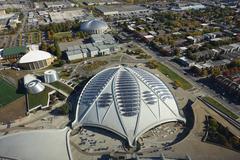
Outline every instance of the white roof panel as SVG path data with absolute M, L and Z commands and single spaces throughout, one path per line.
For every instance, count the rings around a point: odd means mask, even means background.
M 67 139 L 68 130 L 67 128 L 59 130 L 55 129 L 50 130 L 36 130 L 25 132 L 21 132 L 0 137 L 0 153 L 1 157 L 5 157 L 14 159 L 31 160 L 51 160 L 55 159 L 62 160 L 70 160 L 71 158 L 71 154 L 69 154 L 68 142 Z
M 185 119 L 181 116 L 176 102 L 172 94 L 164 83 L 156 76 L 140 68 L 131 68 L 120 66 L 106 69 L 99 73 L 90 80 L 81 93 L 78 103 L 74 124 L 79 124 L 83 126 L 98 126 L 107 129 L 116 133 L 128 140 L 129 145 L 135 145 L 136 139 L 149 129 L 165 122 L 175 121 L 179 120 L 185 122 Z M 99 120 L 91 121 L 99 116 Z
M 19 63 L 29 63 L 38 61 L 45 60 L 50 58 L 54 58 L 52 57 L 54 56 L 49 53 L 45 51 L 37 50 L 30 50 L 29 52 L 22 57 L 20 58 Z

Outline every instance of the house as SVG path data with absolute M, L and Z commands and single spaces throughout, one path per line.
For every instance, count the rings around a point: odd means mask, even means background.
M 182 65 L 186 67 L 192 67 L 195 63 L 195 62 L 189 59 L 184 56 L 181 57 L 176 60 Z
M 186 38 L 191 44 L 195 44 L 200 42 L 205 39 L 204 38 L 203 36 L 194 36 L 196 37 L 191 36 L 187 36 Z
M 219 51 L 215 49 L 210 49 L 212 50 L 207 50 L 191 53 L 189 54 L 189 58 L 196 61 L 203 61 L 207 60 L 212 59 L 219 55 Z
M 236 51 L 240 51 L 240 42 L 238 43 L 234 43 L 229 45 L 225 45 L 220 47 L 219 48 L 223 54 L 226 54 L 231 53 Z

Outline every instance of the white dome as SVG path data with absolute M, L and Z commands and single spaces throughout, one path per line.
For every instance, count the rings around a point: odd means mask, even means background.
M 172 94 L 164 83 L 156 76 L 140 68 L 130 68 L 120 66 L 122 67 L 117 67 L 106 69 L 99 73 L 90 80 L 85 87 L 82 92 L 79 99 L 76 114 L 76 120 L 74 121 L 74 125 L 87 126 L 93 126 L 107 129 L 127 139 L 131 146 L 135 145 L 137 138 L 147 131 L 152 128 L 163 123 L 175 121 L 181 121 L 185 122 L 185 118 L 180 115 L 178 107 Z
M 19 63 L 29 63 L 39 61 L 45 60 L 53 57 L 54 56 L 49 53 L 49 52 L 38 50 L 30 50 L 29 52 L 22 57 L 20 58 Z
M 81 23 L 80 29 L 83 31 L 93 33 L 100 33 L 98 32 L 102 33 L 104 32 L 109 28 L 106 22 L 98 20 L 92 20 L 85 22 L 82 24 Z

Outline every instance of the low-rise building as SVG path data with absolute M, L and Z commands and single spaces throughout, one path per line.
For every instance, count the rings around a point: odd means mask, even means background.
M 86 0 L 82 2 L 84 3 L 82 4 L 88 5 L 86 6 L 100 5 L 111 5 L 120 4 L 122 3 L 114 0 Z
M 26 47 L 12 47 L 8 48 L 5 48 L 2 53 L 2 58 L 4 59 L 16 61 L 25 54 L 27 50 L 26 51 Z
M 215 49 L 210 49 L 212 50 L 206 50 L 197 52 L 191 53 L 188 55 L 190 59 L 197 61 L 204 61 L 208 60 L 213 59 L 219 55 L 219 51 Z
M 16 25 L 22 22 L 20 21 L 19 20 L 19 16 L 20 15 L 16 14 L 14 16 L 10 18 L 8 22 L 8 26 L 12 28 L 16 28 L 18 26 Z
M 98 55 L 99 49 L 97 47 L 93 46 L 90 46 L 87 48 L 92 58 L 93 57 L 94 57 Z
M 65 53 L 66 57 L 69 61 L 72 61 L 82 59 L 89 57 L 93 57 L 97 56 L 108 55 L 117 51 L 118 51 L 118 46 L 114 38 L 109 34 L 93 34 L 95 35 L 91 35 L 91 43 L 88 43 L 71 46 L 67 47 L 67 49 Z
M 189 59 L 184 56 L 181 57 L 176 60 L 182 65 L 186 67 L 191 67 L 195 65 L 195 62 Z
M 140 14 L 146 14 L 150 13 L 150 10 L 149 9 L 142 6 L 136 5 L 113 5 L 111 6 L 97 6 L 96 9 L 101 13 L 106 16 L 128 16 Z
M 235 43 L 223 46 L 219 47 L 219 48 L 223 54 L 226 54 L 231 53 L 236 51 L 240 51 L 240 41 L 239 43 Z
M 239 101 L 240 100 L 239 96 L 240 98 L 240 75 L 238 74 L 232 77 L 226 77 L 222 75 L 220 75 L 214 78 L 214 79 L 216 83 L 213 84 L 219 87 L 217 88 L 222 90 L 228 94 L 232 95 L 233 97 L 233 94 L 235 98 L 233 100 L 235 101 Z M 238 79 L 238 81 L 235 80 Z M 236 78 L 233 78 L 234 77 Z
M 205 9 L 206 7 L 206 6 L 200 3 L 196 3 L 190 2 L 192 3 L 188 2 L 190 3 L 176 3 L 172 4 L 172 6 L 171 10 L 175 11 L 179 11 L 192 10 L 196 10 Z
M 0 19 L 0 31 L 4 30 L 5 29 L 6 29 L 8 21 L 8 19 Z
M 0 9 L 0 16 L 5 15 L 6 14 L 5 9 Z
M 65 6 L 65 4 L 63 2 L 59 1 L 55 1 L 53 2 L 44 2 L 44 5 L 48 8 L 64 8 Z

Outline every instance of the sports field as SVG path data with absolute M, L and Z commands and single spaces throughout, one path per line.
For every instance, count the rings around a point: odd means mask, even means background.
M 16 92 L 16 88 L 12 85 L 6 81 L 4 79 L 0 78 L 0 107 L 2 107 L 14 101 L 24 95 L 21 94 L 17 94 Z

